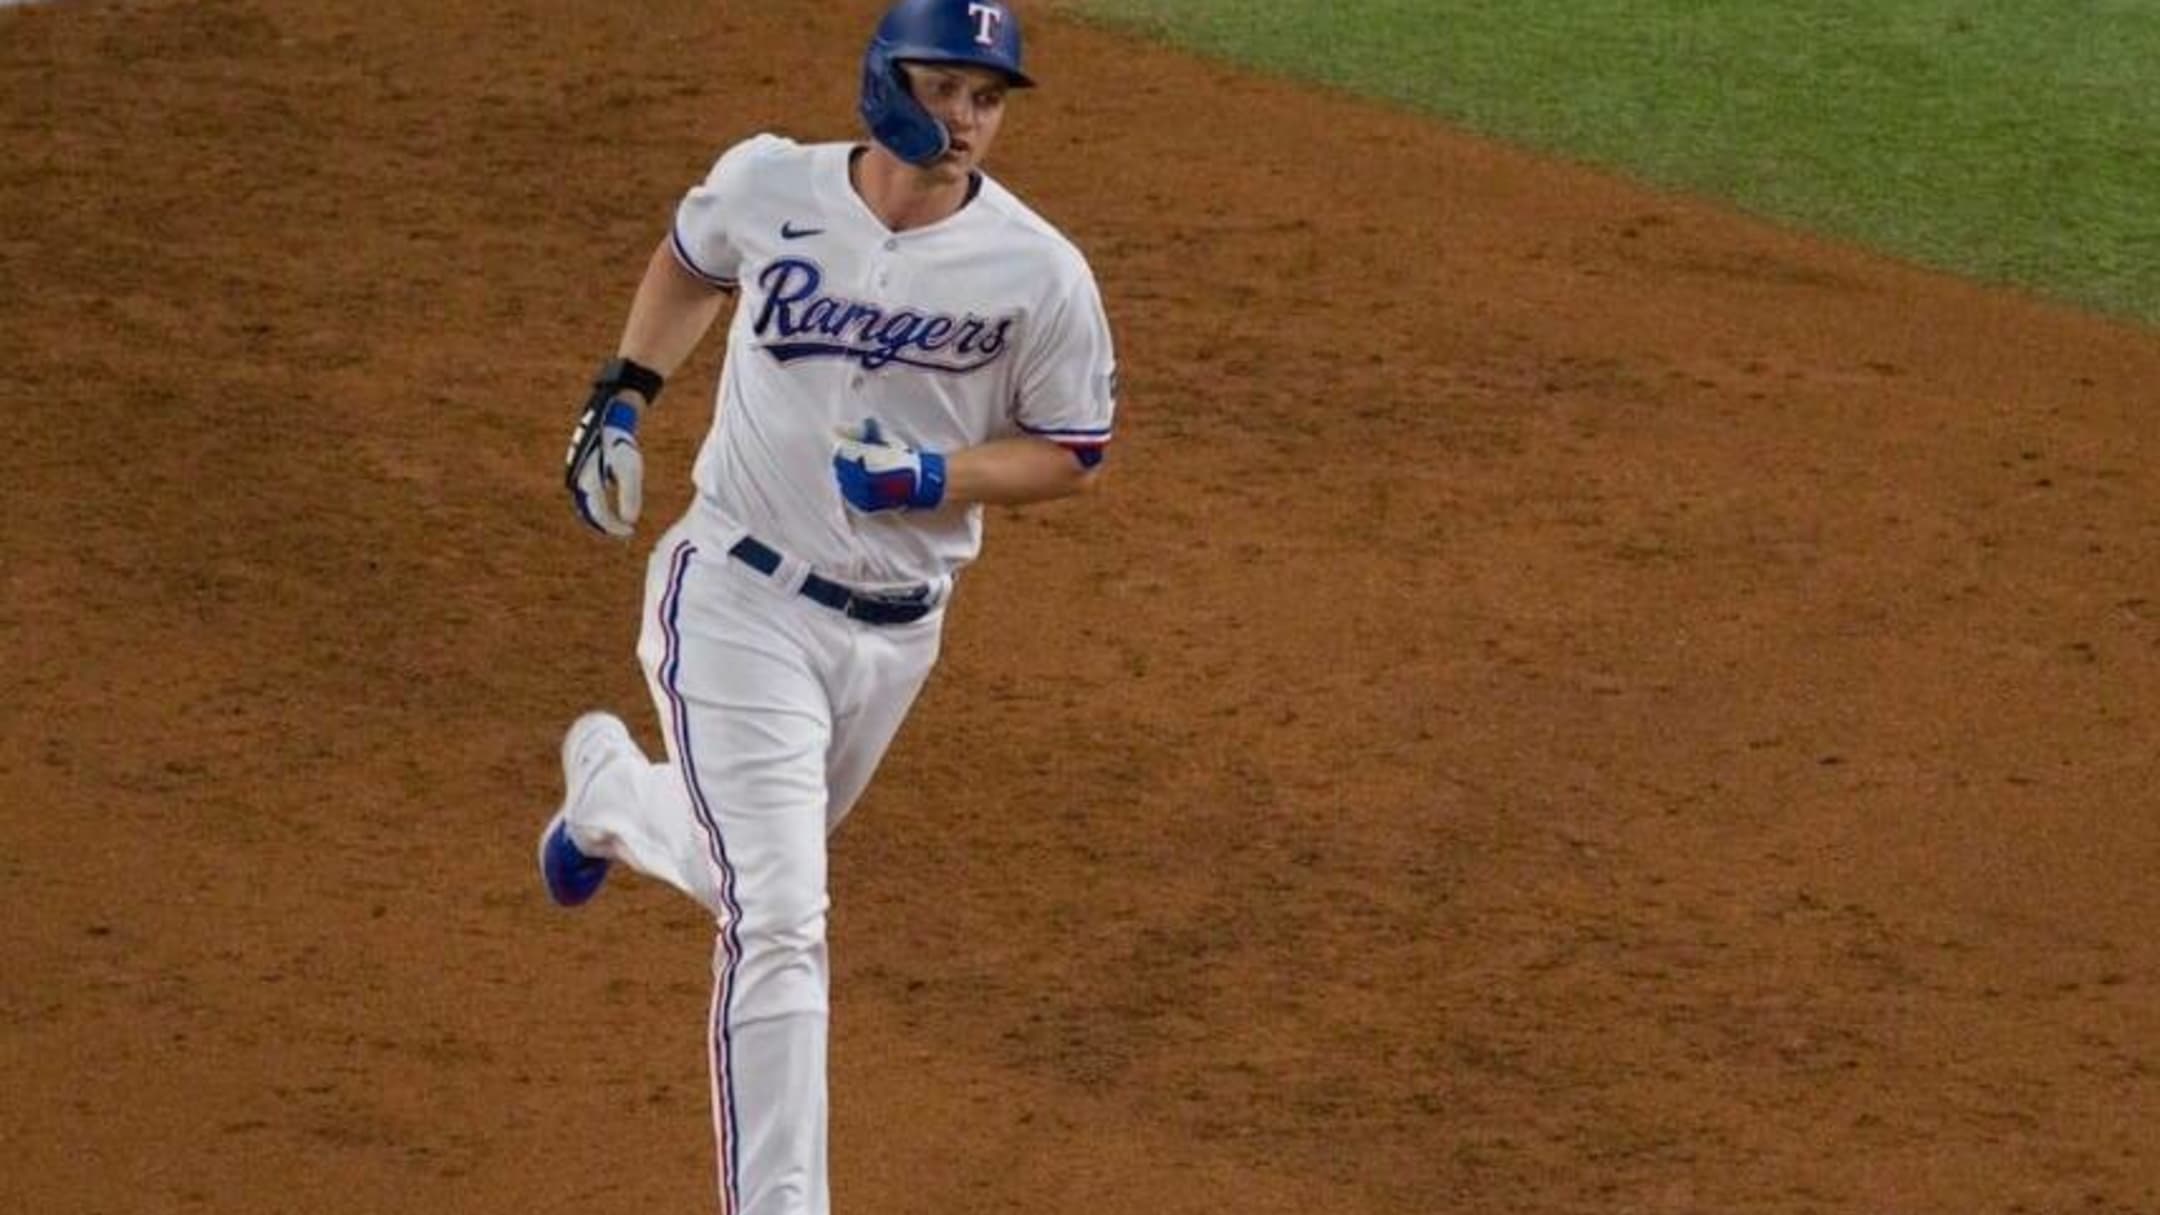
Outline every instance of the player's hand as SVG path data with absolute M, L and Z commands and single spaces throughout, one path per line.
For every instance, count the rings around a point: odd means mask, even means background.
M 642 455 L 636 436 L 640 412 L 627 396 L 596 395 L 583 409 L 566 454 L 565 482 L 581 520 L 593 529 L 618 538 L 631 536 L 642 506 Z
M 934 510 L 943 501 L 946 479 L 946 459 L 941 453 L 913 448 L 885 438 L 874 417 L 854 427 L 840 428 L 832 460 L 838 488 L 850 507 L 868 513 L 896 510 Z

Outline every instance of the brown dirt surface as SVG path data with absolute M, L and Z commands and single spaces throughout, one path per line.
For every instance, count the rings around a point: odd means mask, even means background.
M 1840 247 L 1456 133 L 1406 113 L 1210 65 L 1082 27 L 1036 5 L 1031 52 L 1046 88 L 1017 102 L 993 168 L 1090 251 L 1120 334 L 1128 395 L 1110 487 L 1089 502 L 1001 512 L 953 612 L 946 662 L 836 853 L 835 1186 L 845 1213 L 2160 1212 L 2160 459 L 2152 417 L 2160 335 Z M 0 12 L 0 360 L 10 369 L 0 725 L 2 1210 L 32 1213 L 577 1213 L 711 1209 L 703 1053 L 708 935 L 689 902 L 630 881 L 574 915 L 548 906 L 532 871 L 531 837 L 558 797 L 557 738 L 577 711 L 610 703 L 654 735 L 633 653 L 644 551 L 582 534 L 555 479 L 569 420 L 676 198 L 722 146 L 757 129 L 846 138 L 869 4 L 72 0 Z M 651 422 L 657 520 L 679 511 L 715 368 L 712 343 Z

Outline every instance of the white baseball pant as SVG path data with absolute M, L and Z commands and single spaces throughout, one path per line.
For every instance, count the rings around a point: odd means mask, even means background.
M 639 653 L 666 737 L 667 761 L 655 764 L 636 750 L 606 759 L 569 815 L 570 835 L 579 848 L 675 886 L 710 910 L 717 924 L 709 1034 L 720 1206 L 723 1215 L 828 1215 L 827 1156 L 828 893 L 826 841 L 861 795 L 936 661 L 943 611 L 901 626 L 865 624 L 795 592 L 806 572 L 790 562 L 769 576 L 727 556 L 735 537 L 704 538 L 680 522 L 657 545 L 650 563 Z

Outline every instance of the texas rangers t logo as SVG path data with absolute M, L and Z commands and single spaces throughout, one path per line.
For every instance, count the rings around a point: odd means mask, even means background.
M 982 3 L 971 3 L 968 7 L 968 14 L 976 23 L 976 43 L 983 46 L 995 46 L 995 33 L 1006 15 L 996 4 Z

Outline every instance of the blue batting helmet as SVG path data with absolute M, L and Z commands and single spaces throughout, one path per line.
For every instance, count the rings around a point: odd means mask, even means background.
M 1021 70 L 1022 40 L 1018 20 L 1004 0 L 897 0 L 882 19 L 865 53 L 860 112 L 873 138 L 900 158 L 914 164 L 927 164 L 944 154 L 949 145 L 949 132 L 914 98 L 899 65 L 904 61 L 975 65 L 1001 71 L 1013 87 L 1032 87 L 1033 81 Z

